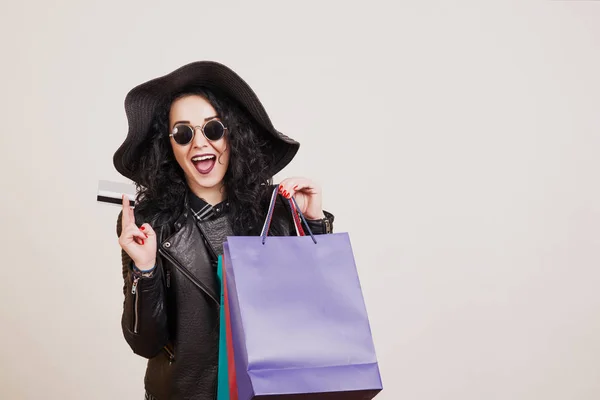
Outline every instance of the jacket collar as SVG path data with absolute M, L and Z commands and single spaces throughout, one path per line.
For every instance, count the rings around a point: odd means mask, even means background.
M 175 231 L 179 231 L 184 225 L 188 219 L 190 213 L 189 208 L 189 190 L 186 190 L 184 197 L 184 204 L 183 211 L 180 215 L 175 221 L 174 226 L 175 227 Z
M 191 214 L 196 220 L 201 221 L 213 217 L 222 215 L 224 213 L 228 212 L 229 208 L 229 202 L 226 200 L 216 205 L 212 206 L 202 199 L 197 196 L 188 189 L 185 193 L 184 200 L 184 205 L 182 214 L 177 218 L 174 224 L 176 231 L 180 230 Z
M 190 190 L 188 190 L 187 194 L 189 210 L 197 221 L 202 221 L 211 219 L 217 217 L 221 216 L 229 210 L 229 204 L 228 200 L 224 200 L 217 204 L 213 205 L 210 204 L 203 199 L 199 197 Z
M 220 290 L 216 275 L 216 271 L 212 268 L 211 257 L 199 232 L 193 216 L 186 207 L 175 223 L 175 231 L 167 235 L 161 241 L 161 251 L 165 253 L 182 273 L 217 303 L 219 304 L 218 298 Z

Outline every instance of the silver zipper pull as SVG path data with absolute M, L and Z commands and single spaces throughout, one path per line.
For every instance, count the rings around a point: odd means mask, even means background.
M 132 288 L 131 294 L 136 294 L 137 287 L 140 277 L 135 277 L 133 281 Z

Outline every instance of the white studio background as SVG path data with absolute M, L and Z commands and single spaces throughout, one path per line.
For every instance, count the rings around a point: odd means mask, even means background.
M 0 23 L 2 50 L 1 77 L 2 264 L 0 284 L 0 399 L 142 399 L 145 361 L 132 353 L 121 335 L 122 284 L 119 246 L 115 231 L 118 208 L 95 203 L 98 180 L 127 181 L 114 170 L 111 157 L 126 135 L 127 124 L 123 107 L 124 96 L 131 87 L 197 59 L 213 59 L 231 66 L 254 87 L 278 129 L 303 143 L 297 158 L 278 178 L 304 174 L 324 185 L 325 207 L 336 215 L 336 231 L 350 231 L 370 316 L 385 388 L 378 400 L 600 399 L 600 190 L 598 184 L 600 132 L 600 1 L 468 2 L 426 1 L 310 2 L 257 1 L 242 3 L 209 1 L 39 1 L 3 2 Z

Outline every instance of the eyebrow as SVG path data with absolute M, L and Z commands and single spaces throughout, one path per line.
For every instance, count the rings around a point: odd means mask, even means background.
M 219 116 L 217 115 L 213 116 L 204 118 L 204 122 L 206 122 L 213 119 L 219 118 Z M 183 121 L 178 121 L 173 124 L 173 126 L 178 125 L 176 124 L 184 123 L 188 124 L 192 123 L 190 121 L 186 121 L 182 120 Z

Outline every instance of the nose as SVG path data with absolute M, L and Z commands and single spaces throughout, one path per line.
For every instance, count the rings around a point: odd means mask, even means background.
M 194 147 L 200 148 L 205 147 L 209 145 L 208 141 L 204 135 L 200 126 L 197 126 L 193 128 L 195 133 L 194 135 L 193 142 Z

